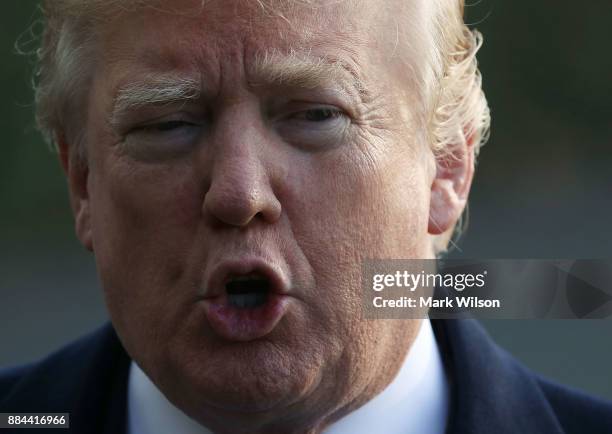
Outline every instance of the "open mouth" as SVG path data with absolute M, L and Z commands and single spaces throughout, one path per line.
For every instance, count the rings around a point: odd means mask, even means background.
M 271 285 L 269 281 L 266 277 L 256 273 L 250 273 L 246 275 L 236 276 L 229 277 L 225 284 L 225 288 L 228 304 L 239 309 L 250 309 L 259 307 L 265 305 L 268 301 L 270 297 Z
M 262 261 L 234 261 L 221 264 L 214 270 L 208 282 L 207 295 L 204 299 L 205 312 L 210 326 L 217 335 L 225 339 L 235 341 L 247 341 L 260 338 L 272 332 L 284 315 L 289 305 L 291 297 L 287 293 L 288 286 L 281 271 Z

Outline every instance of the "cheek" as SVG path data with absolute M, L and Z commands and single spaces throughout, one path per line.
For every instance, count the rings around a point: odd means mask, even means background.
M 176 284 L 182 277 L 187 257 L 195 241 L 200 214 L 199 185 L 193 181 L 192 170 L 187 166 L 171 168 L 131 166 L 123 163 L 114 163 L 112 171 L 95 173 L 90 194 L 94 248 L 98 268 L 109 306 L 113 313 L 115 300 L 123 306 L 136 305 L 142 306 L 141 312 L 162 310 L 156 303 L 170 298 L 168 293 L 163 297 L 155 296 L 154 291 L 163 289 L 167 291 L 179 290 Z
M 429 210 L 429 193 L 425 166 L 416 163 L 416 158 L 395 158 L 387 153 L 375 156 L 341 154 L 334 158 L 315 160 L 301 166 L 293 172 L 294 177 L 301 180 L 294 194 L 295 200 L 288 211 L 294 236 L 315 277 L 311 306 L 316 306 L 320 325 L 328 336 L 335 336 L 344 341 L 341 345 L 347 347 L 380 341 L 387 330 L 384 326 L 371 331 L 369 322 L 360 320 L 362 311 L 361 278 L 363 260 L 377 258 L 419 258 L 428 256 L 428 243 L 427 226 Z
M 428 254 L 428 242 L 427 227 L 429 212 L 429 188 L 427 180 L 426 167 L 413 158 L 395 158 L 386 154 L 366 157 L 345 154 L 332 159 L 314 162 L 301 169 L 296 175 L 302 178 L 298 204 L 291 214 L 297 238 L 310 251 L 313 261 L 331 264 L 347 261 L 354 263 L 362 258 L 397 258 L 422 257 Z

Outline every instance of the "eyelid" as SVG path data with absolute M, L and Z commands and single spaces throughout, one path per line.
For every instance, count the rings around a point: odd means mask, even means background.
M 188 123 L 196 123 L 194 116 L 186 112 L 182 111 L 180 112 L 174 112 L 161 115 L 153 117 L 138 123 L 134 124 L 133 128 L 145 127 L 170 122 L 178 121 L 182 121 Z
M 186 116 L 180 113 L 160 117 L 133 125 L 128 129 L 119 142 L 121 152 L 135 159 L 143 161 L 159 161 L 174 158 L 189 153 L 199 142 L 203 129 L 201 121 L 193 121 L 193 116 Z M 179 122 L 177 127 L 163 128 L 163 124 Z
M 341 108 L 337 106 L 329 104 L 304 104 L 301 109 L 293 108 L 280 113 L 275 119 L 275 131 L 283 141 L 297 148 L 310 152 L 315 152 L 333 149 L 347 142 L 351 129 L 353 123 L 351 117 Z M 318 109 L 334 111 L 337 115 L 320 121 L 304 119 L 304 113 L 309 111 Z
M 301 122 L 315 122 L 320 123 L 336 121 L 343 118 L 345 119 L 349 119 L 346 113 L 340 109 L 336 107 L 315 107 L 307 109 L 294 112 L 289 116 L 289 119 L 294 119 Z M 320 121 L 314 121 L 307 118 L 309 112 L 313 112 L 315 111 L 328 111 L 334 113 L 330 117 L 324 120 Z
M 300 114 L 314 110 L 329 110 L 336 113 L 340 116 L 344 117 L 352 121 L 353 118 L 351 114 L 341 106 L 331 103 L 324 103 L 313 101 L 307 101 L 301 100 L 299 101 L 289 101 L 270 110 L 270 117 L 272 121 L 280 121 L 295 118 Z
M 354 97 L 351 93 L 344 90 L 342 85 L 331 85 L 327 87 L 319 87 L 312 89 L 287 89 L 284 94 L 294 102 L 298 103 L 302 102 L 306 104 L 320 104 L 334 106 L 341 109 L 351 116 L 355 114 L 353 108 L 358 105 L 360 101 Z
M 121 115 L 111 118 L 110 123 L 111 127 L 122 135 L 124 135 L 137 128 L 158 123 L 176 120 L 182 120 L 196 124 L 200 122 L 206 115 L 199 106 L 186 108 L 184 103 L 178 105 L 174 104 L 164 105 L 152 105 L 142 106 L 136 109 L 123 112 Z
M 138 125 L 134 126 L 131 130 L 133 132 L 151 130 L 156 129 L 154 128 L 172 123 L 184 124 L 182 125 L 186 126 L 195 126 L 199 124 L 189 120 L 182 118 L 169 118 L 167 119 L 162 119 L 148 122 Z

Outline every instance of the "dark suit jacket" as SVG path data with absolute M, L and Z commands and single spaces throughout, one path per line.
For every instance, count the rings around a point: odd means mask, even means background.
M 432 320 L 434 331 L 445 361 L 452 387 L 452 405 L 447 433 L 452 434 L 612 434 L 612 403 L 603 401 L 543 379 L 527 369 L 494 343 L 474 320 Z M 40 362 L 16 368 L 0 371 L 0 412 L 39 412 L 71 413 L 70 430 L 31 430 L 37 434 L 48 432 L 90 434 L 125 434 L 127 378 L 130 360 L 110 324 L 102 328 L 53 354 Z M 26 433 L 28 429 L 15 429 L 14 433 Z M 380 434 L 384 434 L 384 424 L 382 420 Z

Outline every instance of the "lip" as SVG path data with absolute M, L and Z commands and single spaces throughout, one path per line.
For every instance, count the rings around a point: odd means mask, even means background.
M 290 299 L 290 293 L 288 279 L 285 273 L 280 268 L 261 258 L 246 258 L 238 260 L 223 261 L 214 268 L 207 282 L 203 302 L 206 316 L 211 327 L 218 336 L 227 340 L 244 342 L 261 338 L 270 333 L 277 325 L 286 313 Z M 225 288 L 226 281 L 232 276 L 249 274 L 256 273 L 265 277 L 270 283 L 268 298 L 265 304 L 254 308 L 243 309 L 235 307 L 229 303 Z

